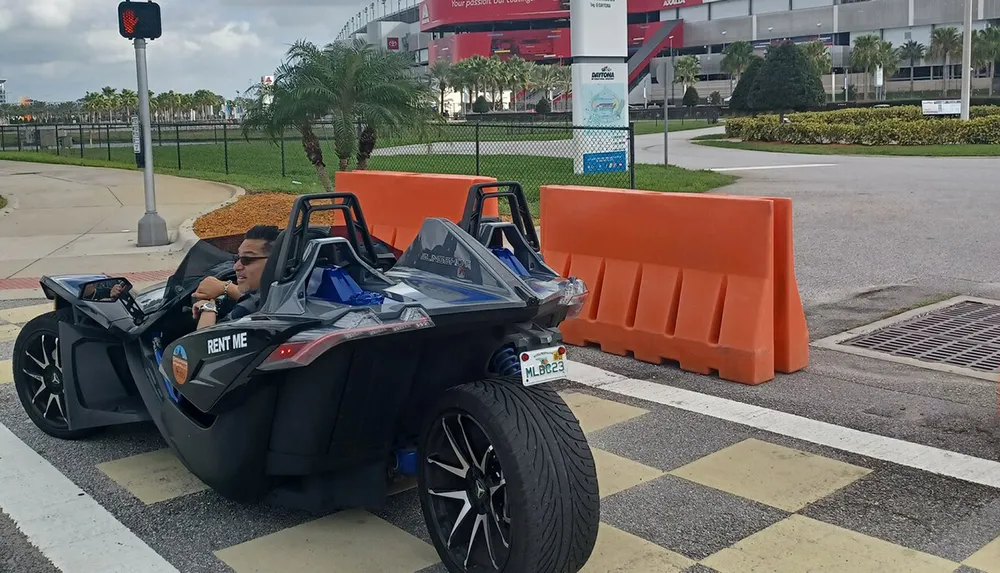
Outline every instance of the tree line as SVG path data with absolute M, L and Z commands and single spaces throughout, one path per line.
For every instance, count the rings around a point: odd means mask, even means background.
M 99 123 L 129 122 L 132 115 L 137 113 L 139 97 L 136 91 L 131 89 L 117 89 L 106 85 L 98 91 L 88 92 L 78 100 L 62 102 L 50 102 L 31 100 L 25 104 L 11 103 L 0 105 L 0 117 L 6 117 L 16 122 L 35 121 L 46 123 L 72 122 Z M 226 104 L 234 108 L 247 105 L 251 99 L 244 97 L 229 99 L 202 88 L 192 93 L 182 93 L 171 90 L 159 93 L 149 92 L 150 110 L 153 120 L 165 122 L 183 120 L 196 120 L 218 119 L 220 111 Z
M 547 65 L 525 60 L 517 56 L 504 60 L 494 54 L 490 57 L 475 55 L 453 63 L 446 60 L 438 60 L 429 66 L 429 80 L 438 92 L 439 110 L 444 110 L 446 93 L 451 90 L 457 93 L 468 94 L 467 102 L 474 102 L 475 111 L 499 110 L 503 108 L 503 93 L 510 91 L 509 110 L 529 110 L 528 96 L 537 91 L 541 91 L 546 104 L 551 104 L 556 91 L 563 93 L 569 92 L 572 86 L 571 66 L 565 65 Z
M 951 68 L 953 64 L 961 62 L 964 33 L 953 27 L 937 28 L 932 32 L 930 46 L 911 40 L 898 47 L 874 34 L 860 36 L 854 39 L 851 52 L 851 62 L 852 72 L 863 72 L 865 78 L 863 95 L 866 99 L 871 90 L 874 75 L 880 67 L 886 80 L 899 72 L 902 63 L 907 63 L 910 70 L 910 92 L 914 91 L 914 69 L 925 57 L 945 62 L 945 74 L 942 80 L 942 94 L 946 96 L 952 81 Z M 990 80 L 989 95 L 993 96 L 993 79 L 995 75 L 995 62 L 1000 59 L 1000 27 L 991 27 L 973 32 L 972 66 L 979 71 L 988 68 Z M 737 82 L 759 57 L 749 42 L 739 41 L 725 46 L 721 63 L 721 69 Z M 832 72 L 832 61 L 828 47 L 820 41 L 798 44 L 805 58 L 821 76 Z M 675 59 L 674 70 L 675 82 L 684 84 L 685 88 L 697 83 L 701 70 L 700 60 L 696 56 L 686 55 Z

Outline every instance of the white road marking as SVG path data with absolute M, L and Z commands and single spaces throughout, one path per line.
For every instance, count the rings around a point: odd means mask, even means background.
M 795 164 L 793 165 L 776 165 L 760 166 L 740 167 L 718 168 L 709 169 L 710 171 L 721 172 L 733 171 L 756 170 L 784 169 L 803 168 L 826 167 L 836 166 L 839 164 Z
M 57 469 L 0 424 L 0 507 L 27 537 L 57 568 L 67 573 L 180 573 L 176 569 Z
M 643 380 L 633 379 L 589 365 L 574 361 L 570 364 L 568 379 L 581 384 L 626 396 L 657 403 L 737 423 L 778 434 L 845 451 L 979 484 L 1000 488 L 1000 462 L 993 461 L 853 429 L 792 414 Z

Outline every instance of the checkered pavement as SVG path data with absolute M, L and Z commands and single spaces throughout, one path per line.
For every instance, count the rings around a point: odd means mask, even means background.
M 596 548 L 583 572 L 799 573 L 805 571 L 865 573 L 1000 572 L 1000 491 L 831 449 L 695 414 L 566 383 L 559 388 L 588 435 L 597 464 L 602 502 L 602 521 Z M 445 572 L 426 534 L 412 480 L 397 484 L 385 510 L 374 514 L 359 509 L 318 516 L 259 506 L 238 505 L 224 500 L 187 472 L 151 428 L 112 431 L 85 442 L 63 442 L 40 435 L 21 412 L 10 382 L 9 361 L 0 361 L 0 419 L 181 571 L 283 572 L 329 571 L 394 573 Z M 34 304 L 0 311 L 0 350 L 16 336 L 19 325 L 51 307 Z

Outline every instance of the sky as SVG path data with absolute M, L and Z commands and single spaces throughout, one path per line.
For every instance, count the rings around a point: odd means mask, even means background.
M 332 41 L 362 3 L 357 0 L 160 0 L 163 35 L 147 44 L 149 88 L 156 93 L 164 91 L 191 92 L 204 88 L 231 99 L 265 75 L 270 75 L 281 62 L 289 44 L 302 37 L 321 45 Z M 0 77 L 7 80 L 8 101 L 15 102 L 21 97 L 50 102 L 74 100 L 106 86 L 136 90 L 137 82 L 133 42 L 118 35 L 117 0 L 0 0 Z

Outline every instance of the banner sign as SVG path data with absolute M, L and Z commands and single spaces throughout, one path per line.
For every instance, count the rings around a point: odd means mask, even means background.
M 573 63 L 573 109 L 574 125 L 585 127 L 608 127 L 627 128 L 629 120 L 628 109 L 628 78 L 627 64 Z M 574 133 L 575 156 L 574 171 L 579 174 L 628 171 L 628 130 L 576 129 Z

